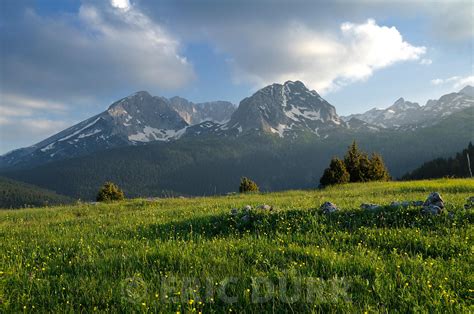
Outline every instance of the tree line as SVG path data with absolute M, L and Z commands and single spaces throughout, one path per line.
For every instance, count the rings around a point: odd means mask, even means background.
M 471 174 L 474 169 L 474 163 L 472 159 L 474 159 L 474 146 L 470 141 L 467 148 L 462 151 L 457 153 L 454 157 L 444 158 L 438 158 L 424 163 L 418 168 L 402 176 L 402 180 L 414 180 L 435 178 L 450 177 L 464 178 L 465 177 L 471 177 Z
M 372 153 L 371 157 L 369 158 L 368 154 L 360 150 L 359 149 L 355 141 L 353 141 L 342 160 L 336 157 L 332 157 L 329 167 L 325 169 L 323 175 L 320 179 L 321 186 L 324 186 L 354 182 L 385 181 L 390 180 L 390 176 L 382 158 L 382 156 L 376 153 Z

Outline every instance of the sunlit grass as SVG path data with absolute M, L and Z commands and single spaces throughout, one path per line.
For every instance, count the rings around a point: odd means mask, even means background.
M 132 200 L 111 204 L 79 204 L 75 206 L 0 211 L 0 307 L 4 312 L 33 311 L 141 311 L 164 312 L 282 311 L 305 312 L 334 310 L 364 312 L 416 312 L 423 311 L 446 312 L 468 312 L 473 310 L 474 268 L 472 235 L 474 214 L 463 209 L 466 198 L 474 195 L 474 180 L 444 180 L 356 184 L 334 187 L 319 191 L 291 191 L 279 193 L 243 195 L 186 199 Z M 424 200 L 431 191 L 439 191 L 447 204 L 447 213 L 434 217 L 420 215 L 418 208 L 396 209 L 387 208 L 376 212 L 364 212 L 358 207 L 362 203 L 388 204 L 393 201 Z M 240 218 L 229 215 L 230 208 L 264 204 L 271 204 L 277 209 L 270 213 L 253 213 L 250 223 L 242 223 Z M 274 296 L 259 302 L 253 297 L 257 290 L 255 278 L 265 278 L 275 284 Z M 318 211 L 319 205 L 326 201 L 335 202 L 342 211 L 326 217 Z M 292 303 L 287 301 L 279 289 L 282 278 L 291 284 L 289 290 L 301 297 Z M 315 296 L 310 300 L 297 286 L 298 279 L 305 281 L 315 279 L 311 291 Z M 219 297 L 218 289 L 227 286 L 226 293 L 236 298 L 235 303 Z M 206 296 L 209 285 L 217 290 Z M 226 285 L 228 278 L 237 281 Z

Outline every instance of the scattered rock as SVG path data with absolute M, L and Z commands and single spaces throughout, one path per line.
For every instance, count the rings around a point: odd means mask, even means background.
M 246 215 L 242 216 L 241 221 L 243 223 L 248 223 L 250 221 L 250 217 L 247 213 Z
M 251 211 L 252 210 L 252 206 L 248 205 L 244 206 L 243 210 L 247 212 Z
M 409 207 L 410 206 L 410 202 L 406 201 L 402 201 L 404 202 L 392 202 L 390 205 L 390 207 L 397 207 L 395 208 L 401 207 L 405 208 L 405 209 Z
M 232 216 L 236 216 L 238 213 L 238 209 L 236 208 L 232 208 L 231 210 L 231 214 Z
M 439 193 L 435 192 L 432 192 L 428 197 L 426 201 L 424 202 L 423 206 L 427 206 L 432 205 L 438 206 L 439 208 L 444 209 L 444 202 Z
M 376 204 L 372 204 L 368 203 L 370 204 L 362 203 L 364 204 L 361 204 L 360 208 L 366 210 L 378 210 L 382 208 L 382 206 Z
M 445 206 L 444 207 L 444 202 L 439 193 L 435 192 L 432 192 L 428 197 L 426 201 L 424 202 L 422 211 L 421 212 L 425 214 L 429 214 L 436 215 L 440 214 L 443 210 Z
M 443 209 L 438 206 L 431 204 L 427 206 L 424 206 L 421 212 L 424 214 L 426 214 L 437 215 L 441 213 Z
M 273 209 L 273 207 L 272 206 L 265 204 L 263 204 L 257 207 L 257 209 L 265 210 L 268 211 L 272 211 Z
M 424 202 L 425 201 L 412 201 L 412 206 L 419 207 L 423 206 Z
M 325 214 L 327 214 L 335 212 L 339 210 L 336 205 L 330 202 L 325 202 L 320 206 L 320 210 Z

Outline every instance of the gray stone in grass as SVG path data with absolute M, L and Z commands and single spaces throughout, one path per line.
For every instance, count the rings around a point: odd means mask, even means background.
M 412 201 L 412 206 L 419 207 L 423 206 L 424 202 L 425 201 Z
M 427 206 L 424 206 L 421 212 L 423 213 L 421 214 L 438 215 L 444 210 L 442 208 L 436 205 L 431 204 Z
M 423 205 L 425 207 L 432 205 L 439 207 L 439 208 L 444 209 L 444 202 L 440 194 L 436 192 L 432 192 L 428 197 Z
M 231 210 L 231 214 L 232 216 L 236 216 L 238 213 L 238 209 L 236 208 L 232 208 Z
M 401 202 L 392 202 L 390 205 L 390 207 L 394 207 L 398 208 L 401 207 L 405 208 L 405 209 L 409 207 L 410 203 L 411 202 L 405 201 Z
M 241 222 L 246 223 L 248 223 L 250 220 L 250 216 L 247 214 L 245 215 L 241 218 Z
M 382 208 L 382 206 L 376 204 L 372 204 L 368 203 L 370 204 L 362 203 L 364 204 L 361 204 L 360 208 L 364 210 L 370 210 L 370 211 L 374 210 L 378 210 Z
M 335 204 L 330 202 L 325 202 L 320 206 L 320 210 L 325 214 L 329 214 L 335 212 L 339 210 Z
M 252 206 L 248 205 L 244 206 L 243 210 L 247 212 L 251 211 L 252 210 Z
M 261 205 L 256 208 L 267 211 L 272 211 L 273 209 L 273 207 L 272 206 L 265 204 L 263 204 Z

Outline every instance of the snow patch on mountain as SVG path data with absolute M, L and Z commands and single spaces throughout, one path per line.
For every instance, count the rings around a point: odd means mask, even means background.
M 92 122 L 88 124 L 82 128 L 65 137 L 58 140 L 58 142 L 66 141 L 67 140 L 79 134 L 83 131 L 87 129 L 97 123 L 101 118 L 102 117 L 98 117 Z

